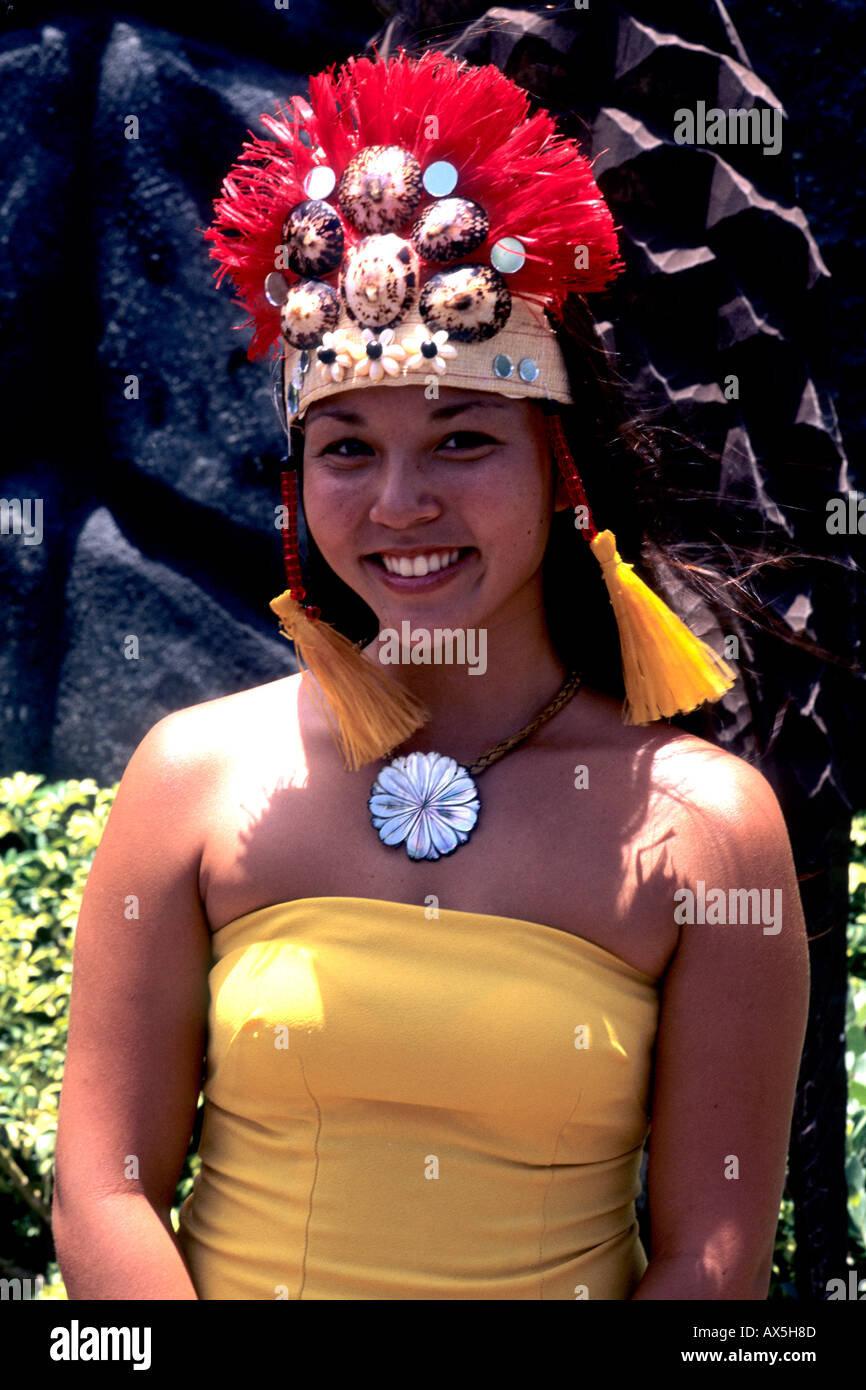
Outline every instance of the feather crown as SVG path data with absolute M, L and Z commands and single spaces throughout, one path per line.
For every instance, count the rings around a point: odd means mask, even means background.
M 600 292 L 622 268 L 613 220 L 578 143 L 558 133 L 553 117 L 542 109 L 530 115 L 528 95 L 494 66 L 477 67 L 435 51 L 411 59 L 402 51 L 390 60 L 355 58 L 309 79 L 310 102 L 296 96 L 262 119 L 273 140 L 253 136 L 224 180 L 214 223 L 206 231 L 218 285 L 228 273 L 254 327 L 248 357 L 261 358 L 282 337 L 297 350 L 317 345 L 345 312 L 371 335 L 406 319 L 410 306 L 431 331 L 446 326 L 458 340 L 492 336 L 509 317 L 512 295 L 555 314 L 567 294 Z M 485 302 L 483 325 L 454 331 L 467 289 Z M 466 270 L 484 270 L 480 284 L 467 279 Z

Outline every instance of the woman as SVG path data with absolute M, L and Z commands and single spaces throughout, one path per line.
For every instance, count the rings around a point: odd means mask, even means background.
M 302 429 L 303 508 L 311 543 L 310 598 L 349 594 L 373 625 L 358 649 L 303 600 L 291 475 L 285 475 L 287 592 L 272 603 L 309 671 L 165 717 L 144 738 L 127 767 L 89 879 L 77 930 L 70 1032 L 58 1138 L 54 1235 L 70 1298 L 540 1299 L 765 1299 L 767 1292 L 809 987 L 805 933 L 787 833 L 770 786 L 750 765 L 658 720 L 721 694 L 733 676 L 636 578 L 592 519 L 593 353 L 569 334 L 575 295 L 601 289 L 617 268 L 611 220 L 586 167 L 502 75 L 432 57 L 355 65 L 311 83 L 311 97 L 227 178 L 214 239 L 219 260 L 250 298 L 257 353 L 283 334 L 287 416 Z M 174 1234 L 170 1216 L 206 1055 L 202 1169 Z M 596 591 L 604 579 L 620 629 L 630 724 L 600 678 L 613 624 Z M 585 541 L 595 575 L 564 595 L 554 559 Z M 633 1206 L 649 1128 L 650 1259 L 640 1242 Z M 289 266 L 269 271 L 275 228 Z M 538 306 L 565 314 L 558 334 Z

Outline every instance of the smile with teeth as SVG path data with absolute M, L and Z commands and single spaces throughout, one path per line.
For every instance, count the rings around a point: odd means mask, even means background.
M 429 553 L 412 557 L 390 555 L 384 552 L 379 557 L 388 572 L 405 577 L 415 577 L 437 572 L 457 562 L 462 552 L 458 549 L 433 551 Z

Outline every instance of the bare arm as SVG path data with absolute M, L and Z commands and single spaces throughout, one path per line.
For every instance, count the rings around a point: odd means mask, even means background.
M 707 888 L 736 889 L 769 889 L 766 905 L 781 904 L 781 930 L 738 910 L 747 922 L 681 924 L 679 945 L 665 978 L 657 1042 L 648 1178 L 652 1239 L 649 1265 L 632 1298 L 689 1300 L 766 1299 L 808 1006 L 808 951 L 798 887 L 787 833 L 775 796 L 764 778 L 746 764 L 722 754 L 721 760 L 708 755 L 693 834 L 684 835 L 678 881 L 695 889 L 699 879 Z
M 141 742 L 125 771 L 87 882 L 75 936 L 69 1034 L 59 1115 L 52 1219 L 58 1261 L 70 1299 L 195 1299 L 197 1295 L 172 1231 L 170 1212 L 194 1121 L 206 1034 L 210 935 L 198 888 L 205 761 L 192 747 L 190 710 L 161 719 Z

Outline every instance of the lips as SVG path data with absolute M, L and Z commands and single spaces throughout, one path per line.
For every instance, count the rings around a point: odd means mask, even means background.
M 412 555 L 402 554 L 383 553 L 377 556 L 389 573 L 402 575 L 404 577 L 420 576 L 440 571 L 457 562 L 461 553 L 460 548 L 453 548 L 425 552 Z
M 449 549 L 443 548 L 418 551 L 411 555 L 385 552 L 364 557 L 363 563 L 375 568 L 378 576 L 389 588 L 404 592 L 420 592 L 447 582 L 478 557 L 478 552 L 472 547 L 454 547 Z M 397 572 L 398 564 L 403 572 L 411 565 L 412 573 Z

